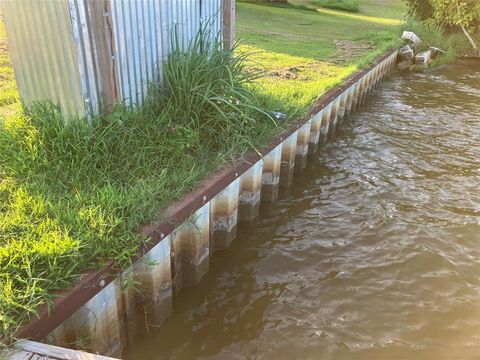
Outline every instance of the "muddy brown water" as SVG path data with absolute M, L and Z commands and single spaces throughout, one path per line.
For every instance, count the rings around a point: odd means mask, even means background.
M 124 359 L 257 359 L 480 359 L 480 62 L 452 66 L 427 74 L 415 74 L 391 79 L 383 84 L 364 109 L 350 117 L 338 131 L 336 137 L 311 158 L 305 172 L 297 176 L 293 185 L 277 204 L 264 208 L 256 221 L 239 227 L 238 236 L 228 250 L 215 254 L 210 263 L 210 270 L 198 287 L 184 290 L 174 301 L 174 314 L 157 330 L 138 339 L 124 354 Z

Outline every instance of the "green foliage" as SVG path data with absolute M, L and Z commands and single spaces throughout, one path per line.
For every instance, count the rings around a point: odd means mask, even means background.
M 233 52 L 221 50 L 218 39 L 208 42 L 198 40 L 205 34 L 199 33 L 184 55 L 176 50 L 171 57 L 165 73 L 166 91 L 154 91 L 145 105 L 132 112 L 118 103 L 111 114 L 94 118 L 89 126 L 85 119 L 65 121 L 58 107 L 48 103 L 39 103 L 20 114 L 0 120 L 0 328 L 0 337 L 13 335 L 18 325 L 27 321 L 36 311 L 40 304 L 51 304 L 56 291 L 75 283 L 83 270 L 100 267 L 106 260 L 114 259 L 121 268 L 127 267 L 143 240 L 136 235 L 140 224 L 154 220 L 160 208 L 191 189 L 211 171 L 253 145 L 261 145 L 277 131 L 271 118 L 262 111 L 253 92 L 252 76 L 244 74 L 245 55 L 230 62 Z
M 440 24 L 446 25 L 461 26 L 471 29 L 480 25 L 480 2 L 476 0 L 403 0 L 406 2 L 410 15 L 415 17 L 421 21 L 433 18 Z
M 311 0 L 312 5 L 320 7 L 332 9 L 345 11 L 352 12 L 359 12 L 360 8 L 358 4 L 355 0 Z
M 437 22 L 451 25 L 462 26 L 468 29 L 472 29 L 480 24 L 480 1 L 476 0 L 430 0 L 434 9 L 433 16 L 437 21 Z
M 461 29 L 474 49 L 480 54 L 480 50 L 474 39 L 468 31 L 476 31 L 476 27 L 480 26 L 480 1 L 475 0 L 406 0 L 410 15 L 415 17 L 419 20 L 424 22 L 428 26 L 429 22 L 435 21 L 438 26 L 447 26 L 454 29 Z M 449 55 L 453 55 L 453 50 Z
M 432 18 L 434 11 L 433 7 L 430 0 L 405 0 L 408 10 L 409 15 L 418 19 L 422 21 Z

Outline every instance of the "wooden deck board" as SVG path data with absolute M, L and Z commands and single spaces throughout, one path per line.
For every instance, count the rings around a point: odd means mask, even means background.
M 12 352 L 7 354 L 7 360 L 45 360 L 49 359 L 56 360 L 119 360 L 113 358 L 81 351 L 73 350 L 27 340 L 19 340 L 13 347 Z

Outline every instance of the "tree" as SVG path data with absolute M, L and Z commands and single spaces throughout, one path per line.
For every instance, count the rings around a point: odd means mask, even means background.
M 450 25 L 454 25 L 460 27 L 465 35 L 468 39 L 477 55 L 480 55 L 480 49 L 470 32 L 480 25 L 480 1 L 476 0 L 430 0 L 433 8 L 433 17 L 438 22 Z

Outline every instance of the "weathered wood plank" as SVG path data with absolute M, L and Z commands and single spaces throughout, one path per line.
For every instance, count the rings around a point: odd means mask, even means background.
M 19 350 L 9 353 L 6 354 L 8 360 L 31 360 L 31 359 L 34 354 L 22 350 Z M 2 356 L 1 352 L 0 354 L 0 358 Z
M 45 360 L 52 359 L 52 358 L 39 355 L 35 354 L 32 354 L 32 358 L 31 356 L 30 360 Z
M 98 60 L 100 84 L 102 95 L 101 104 L 103 108 L 100 110 L 111 112 L 112 106 L 119 98 L 118 71 L 116 66 L 116 62 L 113 56 L 115 55 L 115 42 L 113 34 L 113 27 L 111 15 L 110 2 L 106 0 L 87 0 L 91 8 L 90 19 L 93 30 L 93 34 L 95 38 L 97 62 Z
M 36 355 L 59 360 L 115 360 L 114 358 L 88 353 L 81 351 L 77 351 L 46 344 L 41 343 L 28 340 L 20 340 L 13 346 L 17 349 L 32 353 Z M 35 358 L 35 360 L 39 360 L 43 358 Z M 34 360 L 32 358 L 27 360 Z
M 232 49 L 234 44 L 235 24 L 235 0 L 222 0 L 223 24 L 223 40 L 225 49 Z

